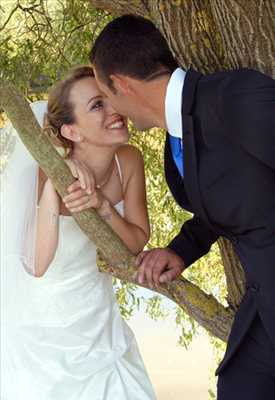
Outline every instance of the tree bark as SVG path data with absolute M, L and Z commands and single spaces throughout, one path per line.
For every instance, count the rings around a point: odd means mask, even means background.
M 114 15 L 133 13 L 151 19 L 165 36 L 173 53 L 181 65 L 185 68 L 193 67 L 201 72 L 211 72 L 223 69 L 233 69 L 243 67 L 254 68 L 275 77 L 275 26 L 274 22 L 275 10 L 275 2 L 271 0 L 136 0 L 129 1 L 123 0 L 89 0 L 92 6 L 109 12 Z
M 66 188 L 74 181 L 69 169 L 44 133 L 40 128 L 27 102 L 12 85 L 6 85 L 0 81 L 0 104 L 4 109 L 22 141 L 47 175 L 52 181 L 59 194 L 63 197 L 66 192 Z M 169 285 L 164 284 L 153 291 L 163 294 L 175 302 L 209 332 L 223 340 L 227 340 L 232 322 L 233 316 L 232 310 L 223 306 L 212 296 L 207 294 L 195 285 L 180 277 Z M 109 273 L 116 277 L 125 281 L 137 284 L 136 279 L 135 257 L 129 251 L 121 240 L 101 218 L 94 210 L 86 210 L 72 215 L 82 230 L 99 249 L 98 265 L 101 271 Z
M 229 307 L 233 310 L 237 310 L 245 291 L 245 276 L 239 260 L 236 256 L 234 252 L 233 248 L 231 244 L 228 240 L 224 239 L 219 239 L 218 242 L 221 254 L 226 278 L 227 288 L 227 300 Z

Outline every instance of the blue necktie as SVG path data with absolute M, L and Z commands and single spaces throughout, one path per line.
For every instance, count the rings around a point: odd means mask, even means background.
M 177 137 L 175 137 L 169 134 L 170 146 L 174 161 L 180 174 L 183 179 L 184 175 L 184 161 L 183 156 L 184 158 L 183 148 L 183 144 L 181 139 Z

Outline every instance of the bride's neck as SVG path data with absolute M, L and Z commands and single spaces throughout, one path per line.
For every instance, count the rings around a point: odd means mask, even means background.
M 72 155 L 75 159 L 84 163 L 93 173 L 95 177 L 97 183 L 99 183 L 103 180 L 110 169 L 111 165 L 113 162 L 117 148 L 115 147 L 96 147 L 82 143 L 81 143 L 74 147 Z

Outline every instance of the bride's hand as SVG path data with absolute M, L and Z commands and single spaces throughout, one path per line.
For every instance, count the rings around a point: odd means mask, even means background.
M 63 198 L 63 200 L 67 209 L 72 213 L 79 212 L 86 209 L 91 208 L 97 209 L 101 208 L 102 205 L 105 199 L 103 195 L 101 194 L 100 190 L 95 190 L 92 194 L 88 194 L 84 191 L 81 189 L 77 190 L 76 190 Z
M 93 175 L 91 171 L 87 168 L 85 164 L 77 160 L 73 159 L 66 159 L 65 161 L 69 168 L 73 176 L 78 180 L 69 186 L 67 190 L 70 193 L 64 197 L 63 196 L 63 201 L 67 209 L 72 213 L 81 211 L 89 208 L 93 208 L 97 209 L 100 208 L 103 202 L 104 198 L 100 191 L 95 189 L 95 180 Z
M 64 160 L 68 166 L 72 174 L 77 180 L 67 188 L 67 192 L 71 193 L 80 188 L 88 194 L 92 194 L 95 190 L 95 179 L 93 173 L 87 168 L 85 164 L 80 161 L 76 160 L 77 159 L 69 158 L 71 159 L 66 159 Z

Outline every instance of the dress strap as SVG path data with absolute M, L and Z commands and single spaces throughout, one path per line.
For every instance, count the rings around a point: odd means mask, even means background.
M 121 183 L 122 185 L 122 173 L 121 168 L 117 154 L 115 152 L 115 158 L 118 169 L 119 174 Z

